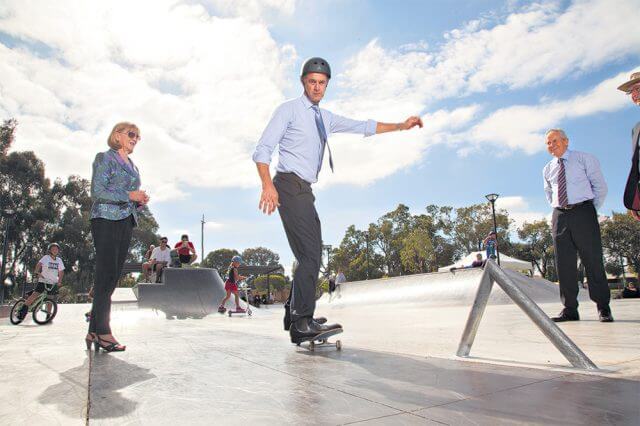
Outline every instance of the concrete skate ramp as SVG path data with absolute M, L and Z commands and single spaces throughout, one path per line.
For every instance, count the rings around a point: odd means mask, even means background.
M 208 268 L 166 268 L 163 274 L 163 282 L 158 284 L 152 283 L 140 283 L 134 289 L 138 299 L 138 306 L 142 308 L 150 308 L 163 311 L 168 317 L 173 316 L 182 317 L 201 318 L 217 310 L 218 304 L 225 295 L 224 284 L 217 270 Z M 228 309 L 235 306 L 232 298 L 225 304 Z M 245 307 L 246 303 L 240 302 Z
M 358 306 L 367 306 L 379 304 L 419 304 L 425 306 L 472 306 L 483 270 L 479 268 L 447 272 L 441 272 L 344 283 L 338 292 L 334 293 L 331 297 L 326 293 L 318 300 L 318 306 L 324 306 L 328 308 L 336 308 Z M 537 303 L 557 302 L 560 300 L 558 286 L 546 280 L 539 278 L 531 278 L 515 271 L 505 270 L 504 272 L 518 284 L 523 291 Z M 498 285 L 494 285 L 490 299 L 489 304 L 512 304 L 511 300 Z

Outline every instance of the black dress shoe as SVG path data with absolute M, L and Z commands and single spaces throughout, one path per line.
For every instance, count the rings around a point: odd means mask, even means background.
M 285 307 L 285 315 L 283 319 L 284 329 L 285 331 L 289 331 L 291 326 L 291 319 L 290 310 L 286 305 Z M 320 317 L 312 319 L 317 323 L 320 324 L 325 324 L 328 320 L 324 317 Z
M 555 322 L 580 321 L 579 315 L 577 311 L 572 312 L 567 310 L 568 309 L 564 309 L 558 316 L 550 318 Z
M 599 310 L 599 318 L 600 322 L 614 322 L 610 309 L 606 308 L 608 309 L 605 309 Z
M 289 332 L 290 332 L 291 342 L 297 344 L 306 341 L 313 340 L 314 337 L 331 330 L 342 328 L 339 324 L 319 324 L 310 317 L 304 317 L 292 322 Z

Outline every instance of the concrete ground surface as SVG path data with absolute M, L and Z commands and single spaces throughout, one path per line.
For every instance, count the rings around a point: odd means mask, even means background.
M 94 353 L 83 350 L 86 324 L 82 315 L 89 305 L 62 305 L 53 325 L 37 326 L 30 319 L 15 327 L 5 318 L 0 326 L 0 424 L 151 424 L 155 425 L 192 424 L 365 424 L 372 425 L 455 424 L 521 424 L 640 425 L 640 301 L 622 299 L 611 304 L 617 322 L 605 325 L 596 321 L 595 308 L 588 302 L 581 303 L 582 322 L 562 324 L 563 329 L 603 371 L 589 374 L 573 369 L 515 305 L 489 305 L 471 353 L 482 362 L 472 362 L 453 358 L 469 307 L 429 308 L 386 306 L 335 309 L 321 303 L 319 311 L 344 324 L 342 352 L 329 347 L 314 353 L 290 344 L 282 326 L 282 308 L 262 308 L 249 318 L 213 314 L 202 319 L 166 320 L 164 313 L 138 309 L 135 304 L 115 304 L 112 316 L 113 333 L 128 346 L 125 353 Z M 559 303 L 541 305 L 548 313 L 557 313 Z

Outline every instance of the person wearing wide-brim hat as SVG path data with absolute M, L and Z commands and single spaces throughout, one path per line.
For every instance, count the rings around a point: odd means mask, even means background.
M 632 102 L 636 105 L 640 106 L 640 72 L 633 72 L 628 81 L 618 87 L 618 89 L 630 95 Z M 635 152 L 637 142 L 640 135 L 640 121 L 632 128 L 632 156 Z M 633 210 L 630 210 L 631 214 L 636 220 L 640 221 L 640 213 Z

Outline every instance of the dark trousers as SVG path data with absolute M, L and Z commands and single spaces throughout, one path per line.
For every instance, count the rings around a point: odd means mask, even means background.
M 290 247 L 298 263 L 293 279 L 290 306 L 291 317 L 293 321 L 303 317 L 312 317 L 315 310 L 316 288 L 320 268 L 322 251 L 321 224 L 314 203 L 315 199 L 310 184 L 301 179 L 293 173 L 277 173 L 273 180 L 278 193 L 280 205 L 278 209 Z
M 577 298 L 578 290 L 577 255 L 579 255 L 586 272 L 590 297 L 597 305 L 598 309 L 609 309 L 610 293 L 604 269 L 601 236 L 597 215 L 594 205 L 590 202 L 578 206 L 570 210 L 564 210 L 554 209 L 552 217 L 552 230 L 557 270 L 560 284 L 560 291 L 561 299 L 566 309 L 577 312 L 578 304 Z
M 89 329 L 89 333 L 106 334 L 111 334 L 110 323 L 111 297 L 119 280 L 124 262 L 128 253 L 134 223 L 133 217 L 129 216 L 125 219 L 115 221 L 101 218 L 91 219 L 91 228 L 96 254 L 96 266 L 94 286 L 94 294 Z

